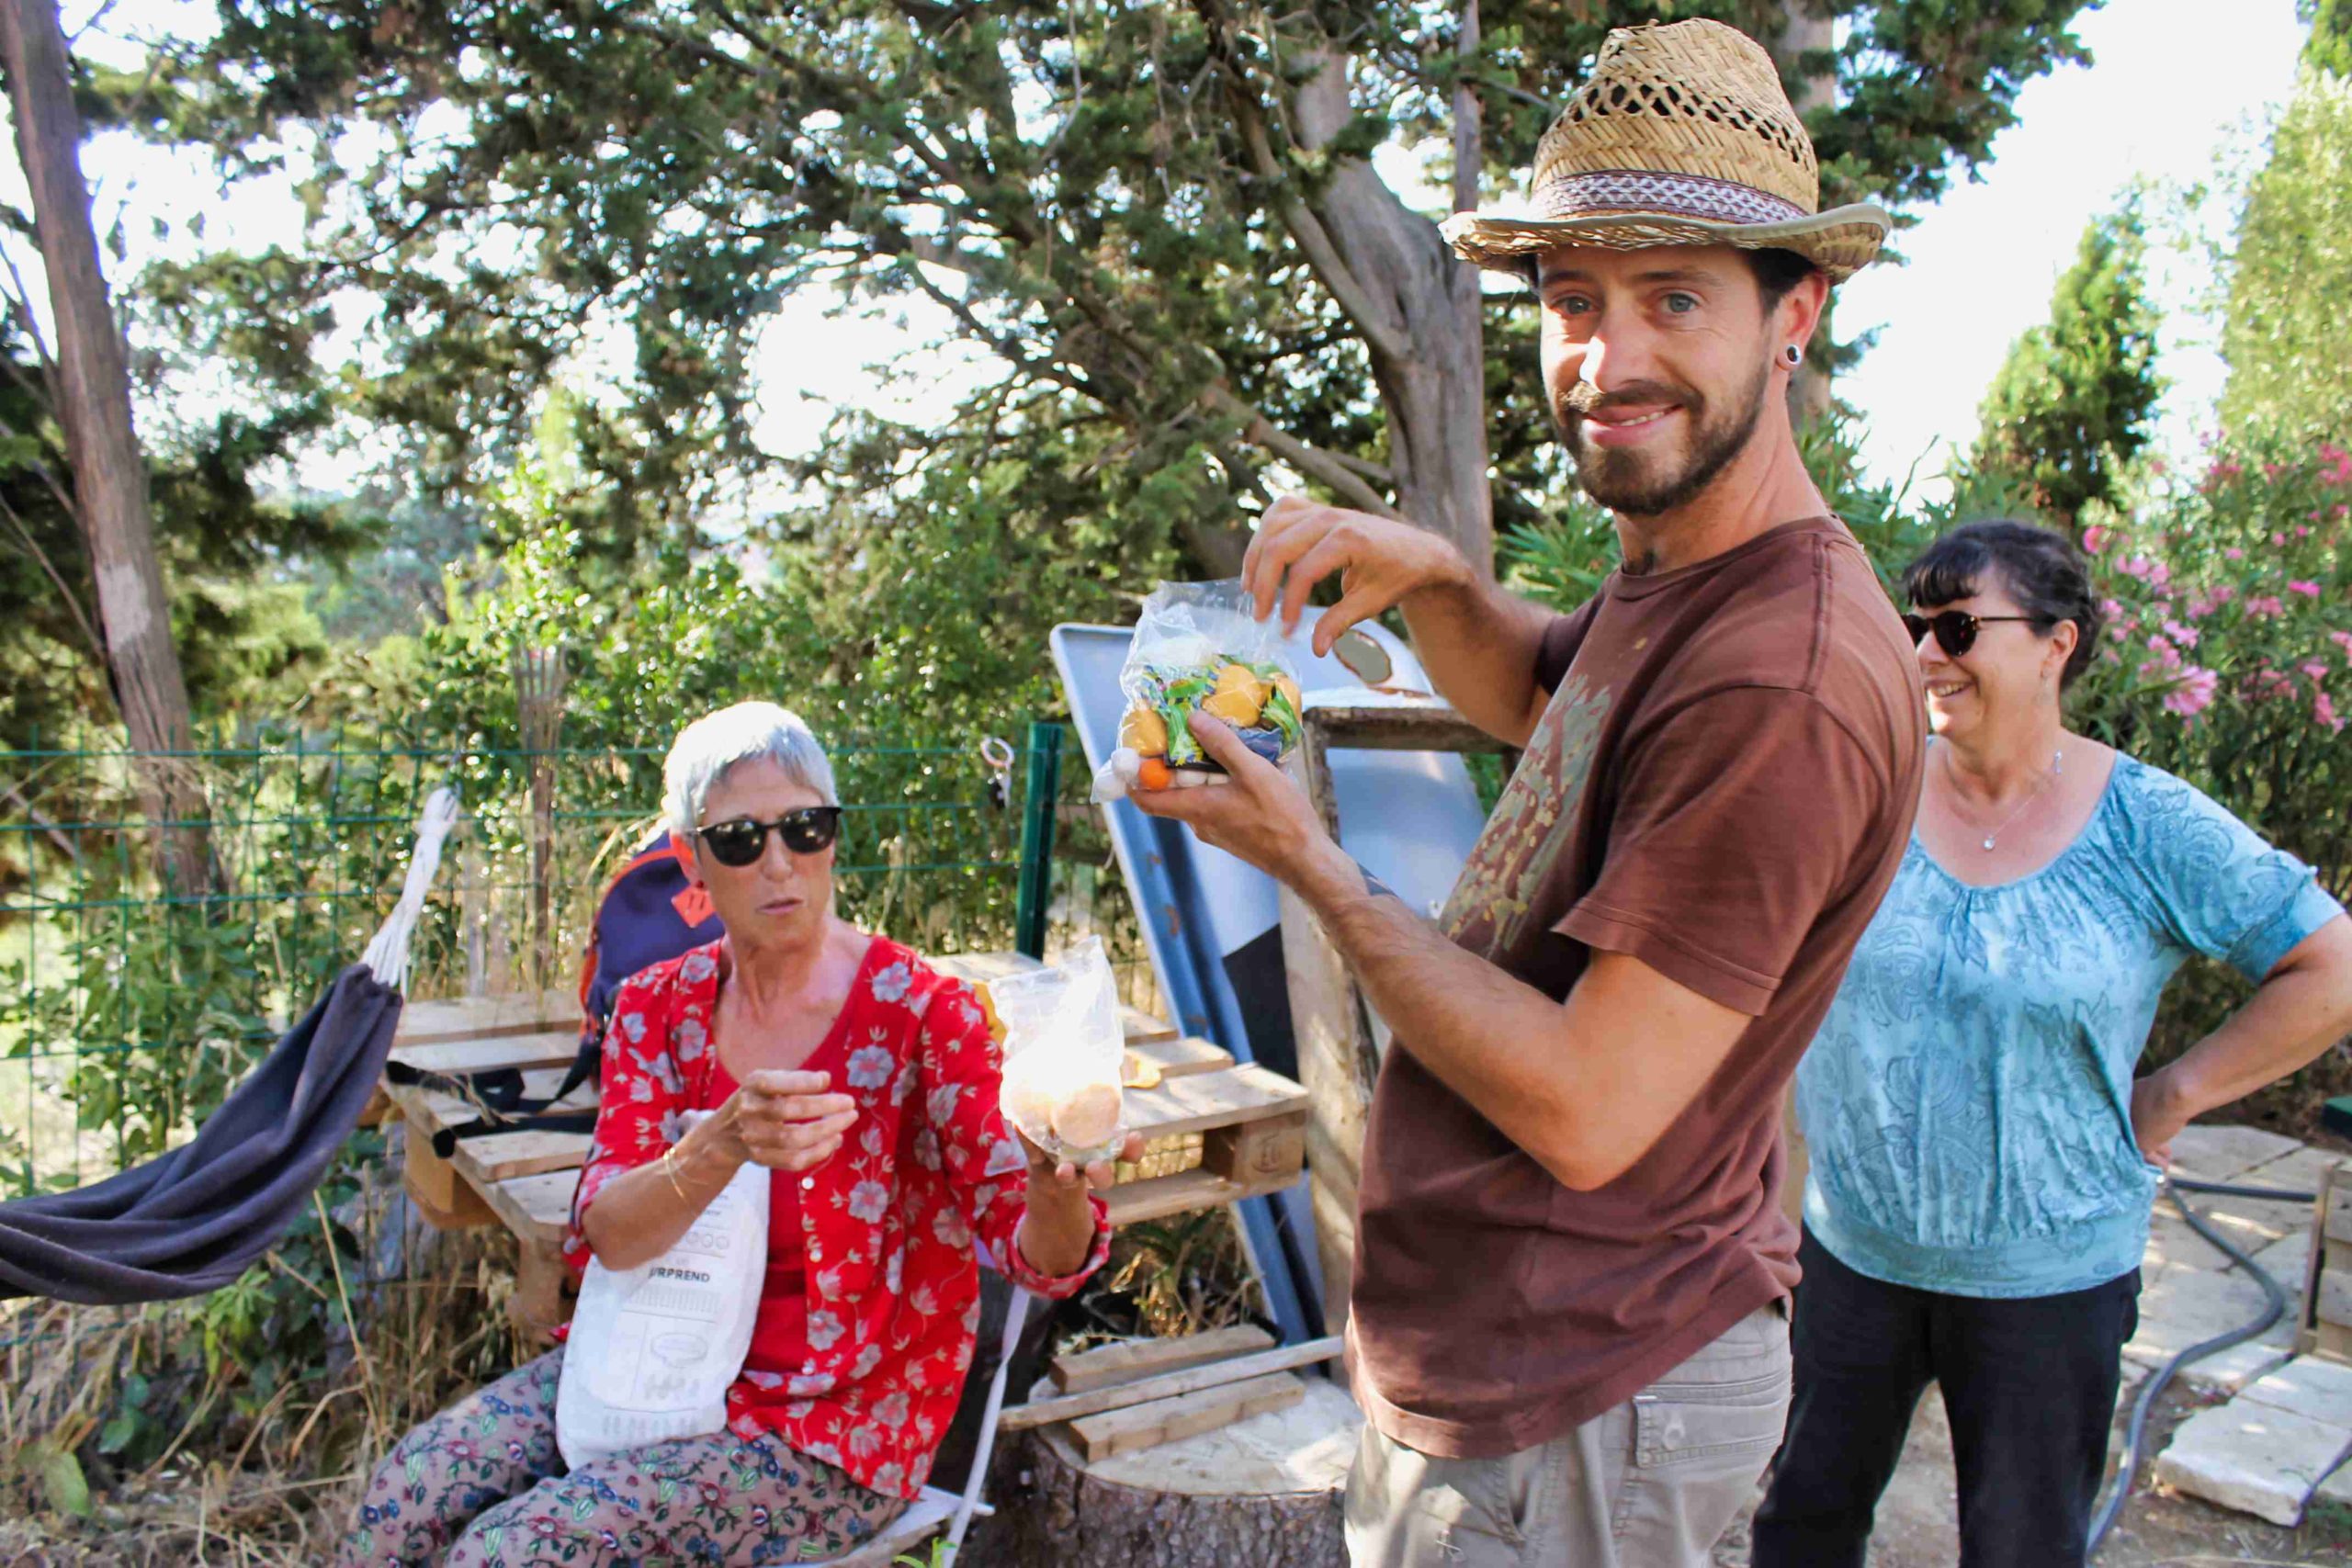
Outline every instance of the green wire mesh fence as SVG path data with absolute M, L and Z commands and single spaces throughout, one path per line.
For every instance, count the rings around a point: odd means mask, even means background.
M 177 1145 L 364 944 L 397 897 L 423 800 L 438 784 L 456 788 L 466 811 L 416 934 L 410 995 L 422 998 L 573 986 L 588 924 L 605 882 L 657 825 L 666 735 L 629 747 L 526 749 L 455 739 L 253 728 L 170 760 L 203 782 L 212 874 L 208 886 L 168 890 L 158 885 L 152 842 L 160 825 L 141 813 L 132 752 L 32 747 L 0 758 L 0 1198 L 78 1185 Z M 904 746 L 873 737 L 828 738 L 846 814 L 835 879 L 842 915 L 930 953 L 1049 948 L 1087 931 L 1104 934 L 1139 1006 L 1154 1005 L 1139 933 L 1078 767 L 1065 767 L 1059 729 L 1038 724 L 1003 750 Z

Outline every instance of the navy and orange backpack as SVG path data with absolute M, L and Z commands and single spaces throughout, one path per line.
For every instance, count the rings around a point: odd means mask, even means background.
M 446 1159 L 459 1139 L 528 1127 L 549 1131 L 593 1131 L 595 1112 L 550 1111 L 582 1084 L 598 1080 L 602 1043 L 618 988 L 631 975 L 722 937 L 725 929 L 704 891 L 692 884 L 685 870 L 690 851 L 666 829 L 654 831 L 609 881 L 599 899 L 578 979 L 582 1019 L 576 1056 L 558 1089 L 547 1097 L 525 1096 L 521 1069 L 503 1068 L 465 1075 L 425 1074 L 394 1062 L 385 1071 L 396 1082 L 459 1089 L 483 1108 L 476 1121 L 435 1132 L 434 1151 Z

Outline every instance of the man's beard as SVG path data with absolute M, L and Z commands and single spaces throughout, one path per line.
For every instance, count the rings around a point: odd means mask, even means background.
M 1554 402 L 1555 421 L 1577 469 L 1579 485 L 1594 502 L 1612 511 L 1633 516 L 1654 516 L 1684 506 L 1710 485 L 1747 445 L 1761 416 L 1771 381 L 1770 365 L 1760 366 L 1745 394 L 1718 419 L 1710 420 L 1708 402 L 1693 390 L 1646 382 L 1605 394 L 1582 382 Z M 1664 405 L 1683 410 L 1690 429 L 1687 450 L 1672 471 L 1660 471 L 1675 459 L 1643 450 L 1589 446 L 1582 438 L 1586 412 L 1611 406 Z

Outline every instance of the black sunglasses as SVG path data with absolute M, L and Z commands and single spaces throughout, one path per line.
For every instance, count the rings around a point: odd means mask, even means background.
M 707 826 L 696 831 L 719 864 L 738 868 L 753 864 L 763 854 L 767 834 L 774 829 L 788 851 L 800 855 L 816 854 L 836 842 L 842 808 L 838 806 L 821 806 L 797 809 L 765 824 L 748 818 L 735 818 Z
M 1982 616 L 1958 610 L 1946 610 L 1930 616 L 1906 613 L 1900 617 L 1915 646 L 1932 628 L 1937 641 L 1947 656 L 1954 659 L 1965 656 L 1973 646 L 1982 625 L 1997 622 L 2031 622 L 2035 617 L 2025 615 Z

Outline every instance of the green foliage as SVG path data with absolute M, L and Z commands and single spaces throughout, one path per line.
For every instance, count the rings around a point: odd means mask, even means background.
M 2128 522 L 2088 531 L 2112 622 L 2107 645 L 2073 697 L 2077 726 L 2199 786 L 2270 839 L 2312 864 L 2337 897 L 2352 899 L 2352 750 L 2342 732 L 2352 715 L 2352 551 L 2346 548 L 2352 509 L 2352 457 L 2339 442 L 2273 435 L 2246 437 L 2215 452 L 2203 474 L 2149 497 Z M 2245 994 L 2245 983 L 2218 964 L 2197 964 L 2170 995 L 2152 1048 L 2151 1066 L 2171 1058 L 2208 1032 Z M 2341 1049 L 2254 1100 L 2254 1111 L 2299 1127 L 2318 1096 L 2352 1088 L 2352 1062 Z
M 2323 71 L 2306 71 L 2272 136 L 2268 162 L 2252 182 L 2239 224 L 2221 344 L 2231 371 L 2222 407 L 2226 426 L 2287 427 L 2340 434 L 2352 428 L 2352 316 L 2342 306 L 2352 295 L 2352 79 Z
M 479 491 L 516 461 L 550 366 L 618 338 L 626 367 L 586 421 L 582 455 L 600 512 L 578 527 L 583 551 L 638 563 L 673 539 L 703 543 L 712 500 L 789 466 L 758 446 L 748 397 L 757 337 L 788 292 L 835 286 L 846 306 L 895 296 L 929 299 L 1004 377 L 898 458 L 974 468 L 969 436 L 1005 407 L 1051 403 L 1050 426 L 1091 425 L 1091 460 L 1058 469 L 1078 511 L 1124 502 L 1202 566 L 1231 565 L 1241 515 L 1294 476 L 1267 470 L 1280 437 L 1375 473 L 1395 457 L 1361 334 L 1295 239 L 1295 198 L 1351 187 L 1382 203 L 1366 154 L 1450 125 L 1453 86 L 1466 74 L 1480 85 L 1489 183 L 1511 179 L 1611 24 L 1712 15 L 1773 39 L 1790 17 L 1786 0 L 1591 6 L 1490 3 L 1476 58 L 1457 52 L 1450 9 L 1344 2 L 1234 15 L 1226 6 L 1016 0 L 983 6 L 852 0 L 794 8 L 571 6 L 555 27 L 537 5 L 421 8 L 383 0 L 266 0 L 226 8 L 216 39 L 160 66 L 126 117 L 160 139 L 207 142 L 230 171 L 277 167 L 288 145 L 316 152 L 314 224 L 300 251 L 222 254 L 156 276 L 150 287 L 182 334 L 298 400 L 333 378 L 344 407 L 400 434 L 428 501 Z M 1839 91 L 1813 114 L 1827 200 L 1925 201 L 1986 159 L 2024 82 L 2083 54 L 2069 28 L 2083 0 L 1998 5 L 1843 0 L 1838 49 L 1786 69 L 1834 74 Z M 1528 521 L 1555 476 L 1534 422 L 1507 413 L 1497 452 L 1498 520 Z M 1353 117 L 1322 147 L 1299 141 L 1298 90 L 1323 53 L 1350 57 Z M 360 364 L 323 364 L 329 296 L 356 284 L 376 297 Z M 1523 386 L 1525 333 L 1498 303 L 1489 388 Z M 828 457 L 856 491 L 907 477 L 864 443 Z M 1349 258 L 1377 286 L 1402 255 Z
M 2312 27 L 2305 47 L 2304 59 L 2309 65 L 2340 77 L 2352 76 L 2352 0 L 2299 0 L 2299 8 Z
M 254 473 L 319 430 L 321 418 L 315 408 L 254 422 L 231 418 L 188 432 L 155 454 L 149 475 L 159 554 L 172 598 L 173 629 L 195 709 L 202 716 L 246 704 L 272 705 L 295 696 L 325 653 L 324 638 L 292 585 L 280 580 L 277 564 L 290 553 L 331 563 L 359 543 L 362 527 L 341 507 L 283 504 L 262 497 Z M 71 503 L 74 481 L 39 358 L 14 326 L 0 322 L 0 746 L 26 747 L 36 731 L 57 742 L 114 719 L 86 552 Z
M 365 546 L 338 559 L 302 558 L 295 568 L 306 604 L 331 644 L 372 649 L 390 637 L 413 637 L 427 622 L 445 619 L 444 572 L 448 563 L 468 561 L 489 538 L 478 508 L 435 504 L 391 485 L 371 484 L 363 487 L 351 503 L 381 520 Z
M 49 1507 L 60 1513 L 76 1517 L 87 1517 L 91 1510 L 89 1487 L 79 1461 L 72 1450 L 51 1441 L 29 1445 L 16 1460 L 18 1469 L 31 1477 Z
M 2074 529 L 2089 503 L 2117 502 L 2120 473 L 2144 446 L 2162 387 L 2155 371 L 2157 313 L 2146 296 L 2144 230 L 2136 211 L 2129 208 L 2086 225 L 2074 266 L 2057 281 L 2049 321 L 2030 329 L 2015 343 L 1983 401 L 1981 434 L 1968 466 L 2018 487 L 2052 523 Z

